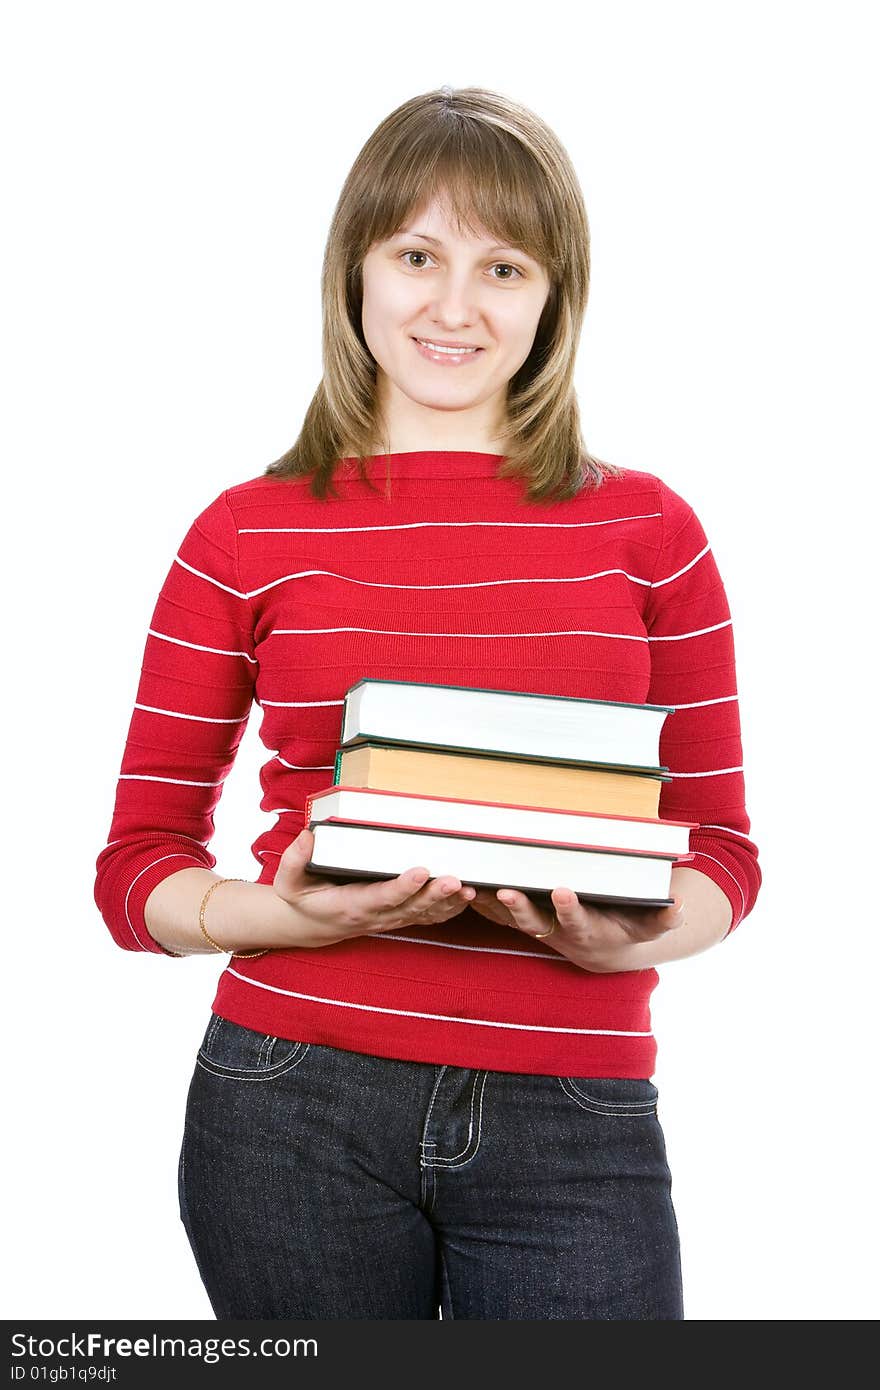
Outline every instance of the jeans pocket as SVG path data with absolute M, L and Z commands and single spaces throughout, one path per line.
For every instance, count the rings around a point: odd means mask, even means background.
M 309 1052 L 310 1043 L 286 1039 L 256 1031 L 213 1013 L 196 1057 L 198 1066 L 216 1076 L 245 1080 L 268 1081 L 286 1073 L 299 1064 Z
M 561 1076 L 556 1078 L 566 1096 L 584 1110 L 611 1118 L 620 1117 L 652 1116 L 657 1114 L 658 1089 L 650 1080 L 639 1078 L 602 1078 Z

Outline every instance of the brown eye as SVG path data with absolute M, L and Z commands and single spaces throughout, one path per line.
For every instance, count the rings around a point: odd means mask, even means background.
M 493 269 L 500 267 L 509 270 L 514 271 L 516 276 L 522 278 L 522 272 L 516 267 L 508 263 L 496 263 Z M 510 276 L 505 276 L 502 278 L 506 281 L 515 277 Z M 491 278 L 499 278 L 494 276 Z

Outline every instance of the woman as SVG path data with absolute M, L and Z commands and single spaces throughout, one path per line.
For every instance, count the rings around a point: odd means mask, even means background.
M 120 947 L 176 955 L 228 951 L 190 1087 L 179 1169 L 180 1215 L 218 1318 L 437 1318 L 496 1319 L 682 1319 L 678 1234 L 657 1100 L 649 1003 L 658 964 L 701 952 L 724 937 L 752 910 L 761 880 L 745 806 L 732 631 L 724 589 L 700 523 L 689 505 L 655 475 L 598 462 L 583 447 L 572 377 L 589 284 L 589 229 L 578 180 L 558 139 L 534 114 L 489 90 L 447 88 L 408 100 L 378 127 L 357 157 L 336 207 L 323 265 L 324 373 L 295 446 L 261 475 L 225 490 L 195 519 L 165 580 L 152 621 L 108 842 L 98 860 L 95 900 Z M 582 903 L 562 884 L 542 906 L 516 890 L 477 888 L 422 864 L 389 881 L 341 883 L 307 872 L 314 839 L 304 823 L 307 795 L 332 784 L 344 693 L 364 676 L 675 706 L 661 736 L 661 818 L 691 821 L 692 862 L 673 869 L 674 905 L 658 911 Z M 252 846 L 261 870 L 256 884 L 213 874 L 213 813 L 255 699 L 262 709 L 263 807 L 277 818 Z

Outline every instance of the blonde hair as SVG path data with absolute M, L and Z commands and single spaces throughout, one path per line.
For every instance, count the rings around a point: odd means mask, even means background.
M 530 501 L 569 497 L 623 471 L 588 454 L 581 436 L 579 410 L 573 379 L 574 363 L 589 291 L 590 235 L 582 193 L 569 156 L 551 129 L 531 111 L 493 91 L 473 86 L 454 90 L 448 86 L 406 100 L 380 123 L 358 154 L 342 188 L 329 231 L 322 268 L 323 373 L 294 446 L 265 469 L 265 476 L 289 479 L 312 475 L 311 494 L 326 499 L 341 448 L 352 447 L 362 481 L 371 486 L 364 464 L 381 432 L 376 389 L 376 363 L 364 340 L 361 319 L 363 297 L 362 262 L 371 247 L 393 235 L 434 196 L 442 199 L 459 229 L 485 229 L 502 243 L 519 247 L 546 268 L 551 286 L 530 354 L 507 386 L 507 447 L 497 476 L 522 478 Z M 391 484 L 386 458 L 386 488 Z

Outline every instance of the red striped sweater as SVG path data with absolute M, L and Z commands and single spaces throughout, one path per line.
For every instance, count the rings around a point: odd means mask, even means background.
M 94 900 L 114 940 L 123 949 L 165 953 L 145 928 L 144 905 L 155 884 L 188 865 L 214 869 L 213 816 L 255 700 L 261 710 L 260 738 L 271 754 L 261 770 L 262 807 L 277 819 L 252 845 L 261 883 L 271 885 L 280 856 L 302 827 L 307 794 L 331 786 L 345 691 L 365 676 L 674 706 L 661 734 L 660 760 L 673 774 L 661 792 L 660 817 L 699 823 L 691 833 L 692 867 L 709 876 L 730 898 L 734 928 L 753 907 L 762 879 L 745 803 L 733 633 L 725 590 L 701 523 L 688 503 L 654 475 L 629 469 L 565 502 L 529 503 L 520 482 L 496 478 L 499 456 L 480 452 L 411 452 L 391 455 L 392 495 L 384 495 L 385 458 L 369 461 L 378 493 L 361 483 L 353 459 L 336 466 L 337 498 L 314 499 L 307 480 L 254 479 L 223 491 L 192 523 L 161 587 L 148 635 L 107 844 L 98 855 Z M 656 1062 L 649 1007 L 657 971 L 590 974 L 547 946 L 466 909 L 447 923 L 228 961 L 219 978 L 213 1011 L 260 1032 L 394 1058 L 527 1073 L 651 1077 Z

